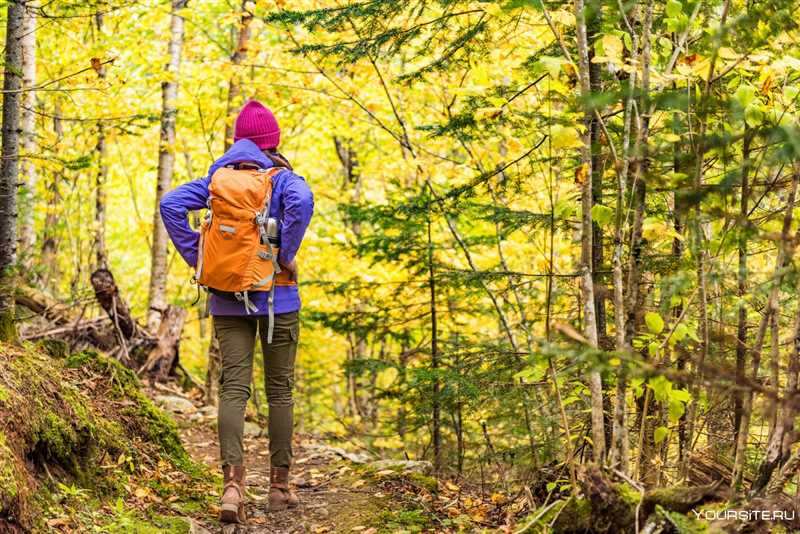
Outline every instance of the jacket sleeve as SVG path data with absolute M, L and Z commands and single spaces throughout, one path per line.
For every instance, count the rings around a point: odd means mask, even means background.
M 293 175 L 284 191 L 284 204 L 283 219 L 281 231 L 281 248 L 279 254 L 279 263 L 288 264 L 294 259 L 299 249 L 306 230 L 310 222 L 313 213 L 314 205 L 313 195 L 305 180 L 301 177 Z
M 177 250 L 190 267 L 196 267 L 197 262 L 199 239 L 200 234 L 190 228 L 187 215 L 189 211 L 205 208 L 209 195 L 209 179 L 206 177 L 183 184 L 164 195 L 160 203 L 160 213 L 167 232 Z

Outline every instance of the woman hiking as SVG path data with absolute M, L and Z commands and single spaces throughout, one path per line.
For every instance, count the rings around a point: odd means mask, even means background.
M 207 176 L 182 185 L 165 195 L 160 204 L 161 216 L 171 240 L 186 262 L 197 269 L 196 279 L 210 291 L 209 302 L 215 333 L 221 352 L 218 428 L 224 485 L 221 501 L 221 522 L 245 522 L 245 470 L 243 452 L 243 433 L 245 409 L 250 395 L 255 337 L 259 334 L 264 358 L 265 386 L 269 409 L 270 486 L 268 512 L 298 505 L 298 498 L 289 488 L 289 471 L 292 461 L 294 365 L 298 341 L 300 299 L 298 294 L 296 255 L 313 212 L 313 196 L 304 178 L 293 173 L 291 165 L 277 150 L 280 140 L 280 128 L 272 112 L 256 100 L 245 103 L 235 122 L 234 145 L 211 166 Z M 207 208 L 211 209 L 200 233 L 193 231 L 188 223 L 187 212 Z

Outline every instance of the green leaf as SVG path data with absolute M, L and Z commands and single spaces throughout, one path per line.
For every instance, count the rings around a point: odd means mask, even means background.
M 546 484 L 546 488 L 548 492 L 551 492 L 556 489 L 556 488 L 558 484 L 555 482 L 549 482 Z
M 562 58 L 550 56 L 541 56 L 538 63 L 543 69 L 547 71 L 552 78 L 557 79 L 561 71 L 563 64 L 566 63 L 566 60 Z
M 685 389 L 674 389 L 671 393 L 671 397 L 676 400 L 686 403 L 690 401 L 692 397 L 689 391 Z
M 562 220 L 570 218 L 574 213 L 575 209 L 574 205 L 574 201 L 571 199 L 563 199 L 558 201 L 554 207 L 554 215 L 557 220 Z
M 685 404 L 677 400 L 670 400 L 669 405 L 669 417 L 672 422 L 677 422 L 680 418 L 685 412 Z
M 600 226 L 604 226 L 610 223 L 614 220 L 614 210 L 606 206 L 600 204 L 596 204 L 591 210 L 592 219 Z
M 665 11 L 668 16 L 674 18 L 678 18 L 683 12 L 683 8 L 682 3 L 677 0 L 668 0 L 665 7 Z
M 756 98 L 756 91 L 754 87 L 748 84 L 741 84 L 736 91 L 734 95 L 735 100 L 740 104 L 742 108 L 747 108 Z
M 644 380 L 641 378 L 632 378 L 630 382 L 631 387 L 633 390 L 636 398 L 641 398 L 643 391 L 642 385 Z
M 658 313 L 654 312 L 647 312 L 645 315 L 645 322 L 647 327 L 650 332 L 654 334 L 658 334 L 662 332 L 664 327 L 664 321 Z
M 658 444 L 665 440 L 668 436 L 670 432 L 667 427 L 662 426 L 655 429 L 654 434 L 654 440 L 656 444 Z
M 749 125 L 759 125 L 763 121 L 764 115 L 760 105 L 757 102 L 747 106 L 745 110 L 745 119 Z
M 673 344 L 679 342 L 685 338 L 688 333 L 688 329 L 685 325 L 681 323 L 676 326 L 672 334 L 670 339 Z
M 657 376 L 648 380 L 648 386 L 652 389 L 655 399 L 660 402 L 664 402 L 670 399 L 672 390 L 672 382 L 662 376 Z

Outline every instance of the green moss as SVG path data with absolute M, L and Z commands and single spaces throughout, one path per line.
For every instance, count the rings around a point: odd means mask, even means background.
M 669 520 L 676 530 L 677 534 L 705 534 L 709 532 L 709 524 L 703 521 L 699 521 L 694 518 L 678 513 L 668 511 L 657 505 L 655 511 L 656 514 Z M 779 531 L 773 528 L 769 531 L 776 534 Z
M 139 515 L 135 511 L 118 507 L 115 516 L 102 526 L 102 532 L 106 532 L 109 534 L 188 534 L 191 529 L 191 525 L 186 519 L 179 517 L 168 517 L 156 514 L 146 515 Z
M 14 309 L 13 311 L 13 307 L 11 311 L 0 312 L 0 342 L 7 342 L 12 343 L 18 340 L 17 334 Z
M 45 530 L 47 519 L 68 514 L 88 529 L 104 524 L 103 532 L 184 533 L 190 529 L 186 521 L 145 515 L 140 511 L 131 511 L 122 500 L 118 510 L 110 515 L 108 503 L 110 497 L 131 495 L 131 487 L 164 472 L 163 487 L 158 493 L 163 497 L 177 495 L 180 499 L 168 505 L 176 509 L 204 511 L 210 506 L 209 488 L 200 482 L 210 476 L 207 469 L 193 462 L 183 448 L 174 422 L 142 393 L 136 375 L 114 360 L 90 351 L 70 355 L 63 359 L 55 359 L 46 354 L 47 347 L 28 344 L 21 348 L 0 343 L 0 503 L 0 514 L 11 514 L 26 528 L 34 531 Z M 25 469 L 28 460 L 39 466 L 27 473 Z
M 438 490 L 438 480 L 434 477 L 424 475 L 420 473 L 412 472 L 406 475 L 406 476 L 410 482 L 427 490 L 432 493 L 436 493 Z
M 350 499 L 341 505 L 332 508 L 330 518 L 332 524 L 336 525 L 337 532 L 352 532 L 354 527 L 381 527 L 382 525 L 377 522 L 380 515 L 386 509 L 396 505 L 396 503 L 390 503 L 389 499 L 384 497 L 380 498 L 364 494 L 360 494 L 356 497 Z
M 43 417 L 37 437 L 38 438 L 37 445 L 41 444 L 44 451 L 56 459 L 64 461 L 68 461 L 73 454 L 78 438 L 76 431 L 68 422 L 54 412 L 46 412 Z
M 58 358 L 62 359 L 67 357 L 69 353 L 69 345 L 65 341 L 56 339 L 44 339 L 37 342 L 36 346 L 40 348 L 43 352 L 54 358 Z
M 6 441 L 4 434 L 0 431 L 0 509 L 4 508 L 9 503 L 17 497 L 19 490 L 17 480 L 17 473 L 13 461 L 14 456 Z
M 110 376 L 113 396 L 118 399 L 129 399 L 134 401 L 131 406 L 126 407 L 122 412 L 129 420 L 136 422 L 138 432 L 142 433 L 146 438 L 160 446 L 165 457 L 171 461 L 178 467 L 195 475 L 202 476 L 202 468 L 192 461 L 181 443 L 175 421 L 153 404 L 140 390 L 140 382 L 134 373 L 119 362 L 92 351 L 85 351 L 69 355 L 66 362 L 68 368 L 90 368 L 97 372 Z
M 544 514 L 538 522 L 539 525 L 547 525 L 555 521 L 552 526 L 552 532 L 556 534 L 560 532 L 573 532 L 590 531 L 592 524 L 592 513 L 591 504 L 587 499 L 581 498 L 572 498 L 568 500 L 559 502 Z M 539 511 L 535 511 L 533 515 L 538 515 Z
M 383 510 L 379 515 L 377 519 L 380 525 L 380 533 L 395 533 L 402 531 L 413 533 L 420 532 L 433 526 L 431 517 L 426 514 L 425 511 L 419 509 L 405 510 L 391 510 Z
M 639 491 L 634 488 L 629 484 L 624 482 L 616 485 L 620 496 L 626 503 L 634 507 L 638 505 L 642 500 L 642 495 Z

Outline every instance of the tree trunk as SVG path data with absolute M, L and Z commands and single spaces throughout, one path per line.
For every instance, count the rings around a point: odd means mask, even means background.
M 161 316 L 166 307 L 167 247 L 168 237 L 159 213 L 159 204 L 165 192 L 170 189 L 174 170 L 174 159 L 175 131 L 177 110 L 178 80 L 184 32 L 184 20 L 179 11 L 186 7 L 188 0 L 172 0 L 171 31 L 169 46 L 169 62 L 166 67 L 167 78 L 162 84 L 162 98 L 161 131 L 157 181 L 153 221 L 153 233 L 151 257 L 151 275 L 149 288 L 147 325 L 151 331 L 157 331 Z
M 789 459 L 792 445 L 796 439 L 794 427 L 797 413 L 798 375 L 800 371 L 800 302 L 795 313 L 794 329 L 792 339 L 792 346 L 789 359 L 786 386 L 784 392 L 784 402 L 776 405 L 775 424 L 770 433 L 764 457 L 757 470 L 757 475 L 751 487 L 751 493 L 758 494 L 769 482 L 775 469 L 784 463 Z
M 32 265 L 33 255 L 32 251 L 36 240 L 34 217 L 36 201 L 37 178 L 37 168 L 30 156 L 36 153 L 37 148 L 36 137 L 36 117 L 35 110 L 37 103 L 36 91 L 29 90 L 23 93 L 21 114 L 22 144 L 23 157 L 20 162 L 20 166 L 23 177 L 20 199 L 19 244 L 19 250 L 24 251 L 22 261 L 27 266 Z M 35 11 L 33 11 L 33 2 L 29 2 L 23 21 L 22 37 L 23 87 L 30 88 L 36 86 L 36 29 L 37 23 Z
M 431 369 L 433 376 L 432 399 L 432 440 L 434 455 L 434 469 L 437 474 L 442 469 L 441 447 L 440 392 L 440 384 L 438 376 L 439 361 L 437 331 L 436 295 L 435 272 L 432 235 L 431 207 L 429 203 L 427 217 L 427 229 L 428 249 L 427 253 L 428 273 L 428 282 L 430 293 L 431 337 Z M 433 190 L 429 181 L 428 185 L 431 200 L 433 197 Z
M 625 298 L 625 288 L 623 278 L 623 238 L 625 234 L 626 208 L 626 200 L 628 184 L 628 174 L 631 168 L 631 138 L 633 118 L 633 108 L 638 71 L 633 70 L 628 77 L 628 92 L 624 109 L 622 148 L 622 160 L 616 171 L 617 176 L 616 193 L 614 241 L 612 260 L 614 316 L 615 326 L 615 349 L 622 354 L 630 353 L 630 347 L 627 338 L 628 331 Z M 618 369 L 612 431 L 612 441 L 609 459 L 611 464 L 624 473 L 628 473 L 630 457 L 626 412 L 627 408 L 627 368 L 622 364 Z M 633 54 L 637 51 L 639 46 L 639 35 L 630 28 L 630 33 Z
M 121 338 L 121 343 L 131 339 L 136 334 L 137 328 L 136 323 L 131 315 L 125 300 L 121 297 L 112 273 L 107 269 L 101 268 L 92 273 L 91 278 L 91 282 L 97 299 L 101 306 L 108 314 L 115 326 Z
M 750 148 L 752 137 L 750 131 L 746 129 L 744 135 L 742 153 L 742 161 L 741 198 L 740 202 L 738 248 L 737 294 L 739 298 L 737 330 L 736 357 L 736 369 L 737 379 L 741 383 L 745 375 L 745 366 L 747 347 L 747 304 L 744 298 L 747 291 L 747 230 L 749 223 L 748 215 L 749 207 L 749 183 L 748 179 L 750 156 Z M 734 405 L 734 445 L 736 442 L 741 422 L 744 392 L 738 389 L 735 394 Z
M 8 2 L 5 53 L 5 64 L 3 89 L 2 160 L 0 164 L 0 341 L 11 341 L 16 340 L 15 309 L 17 222 L 17 188 L 19 172 L 20 110 L 22 82 L 22 37 L 27 0 Z
M 179 362 L 179 351 L 181 335 L 187 314 L 187 309 L 170 304 L 165 311 L 156 336 L 157 344 L 148 357 L 144 365 L 139 369 L 139 373 L 147 373 L 158 381 L 164 381 L 169 375 L 173 373 Z
M 98 121 L 97 128 L 98 132 L 97 143 L 95 149 L 98 165 L 95 188 L 95 219 L 94 223 L 95 237 L 94 244 L 97 268 L 108 268 L 106 244 L 106 183 L 108 171 L 107 158 L 107 151 L 104 125 L 102 121 Z M 99 11 L 95 16 L 97 31 L 101 34 L 103 27 L 103 14 Z M 98 70 L 98 75 L 102 82 L 106 77 L 106 68 L 102 64 Z
M 237 39 L 236 48 L 231 56 L 231 61 L 234 66 L 234 71 L 229 81 L 226 110 L 225 133 L 225 151 L 231 146 L 234 136 L 234 119 L 235 103 L 241 93 L 241 89 L 239 79 L 239 73 L 237 68 L 247 56 L 247 48 L 251 33 L 250 26 L 253 19 L 253 15 L 248 9 L 248 4 L 252 3 L 251 0 L 243 0 L 241 8 L 241 18 L 237 34 Z
M 750 379 L 754 381 L 758 380 L 762 349 L 768 325 L 774 315 L 778 312 L 780 288 L 785 274 L 785 266 L 793 256 L 795 247 L 790 235 L 794 207 L 797 190 L 800 179 L 800 166 L 795 166 L 789 191 L 787 197 L 780 242 L 778 247 L 771 287 L 766 308 L 762 317 L 750 354 Z M 741 420 L 736 444 L 734 468 L 731 485 L 735 492 L 740 489 L 749 434 L 750 419 L 752 414 L 753 390 L 749 390 L 744 393 Z
M 585 108 L 583 119 L 587 130 L 582 134 L 581 165 L 577 172 L 581 187 L 581 204 L 582 208 L 581 219 L 581 293 L 584 309 L 584 334 L 593 348 L 598 346 L 598 336 L 592 267 L 592 169 L 590 124 L 591 118 L 589 110 Z M 602 378 L 598 370 L 589 370 L 588 385 L 591 395 L 591 429 L 594 460 L 600 464 L 605 460 L 605 439 Z M 585 8 L 583 0 L 574 0 L 574 4 L 579 61 L 579 73 L 581 96 L 585 103 L 590 96 L 591 92 Z

